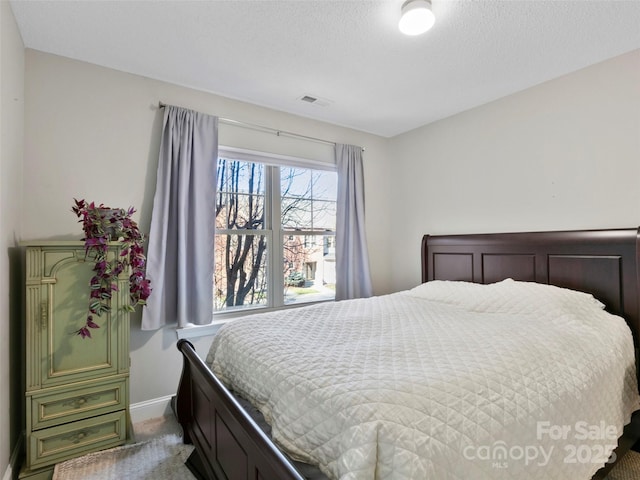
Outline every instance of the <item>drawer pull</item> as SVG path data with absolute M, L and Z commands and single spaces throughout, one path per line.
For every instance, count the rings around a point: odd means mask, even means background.
M 83 431 L 82 432 L 78 432 L 75 436 L 75 438 L 71 442 L 75 444 L 81 442 L 87 435 L 87 433 Z
M 68 406 L 76 409 L 84 407 L 88 405 L 91 400 L 98 400 L 100 396 L 94 395 L 92 396 L 87 396 L 77 397 L 70 400 L 62 404 L 64 406 Z
M 77 444 L 81 442 L 87 438 L 93 432 L 90 430 L 85 429 L 80 431 L 72 433 L 71 433 L 63 438 L 70 443 L 75 444 Z

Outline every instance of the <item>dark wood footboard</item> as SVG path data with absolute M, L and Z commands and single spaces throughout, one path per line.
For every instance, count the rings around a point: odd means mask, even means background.
M 193 443 L 196 448 L 194 454 L 199 457 L 193 461 L 193 468 L 200 470 L 199 477 L 214 480 L 305 480 L 295 468 L 241 407 L 224 385 L 220 382 L 197 354 L 192 344 L 186 340 L 179 340 L 177 346 L 183 356 L 184 364 L 177 395 L 176 413 L 183 430 L 185 443 Z

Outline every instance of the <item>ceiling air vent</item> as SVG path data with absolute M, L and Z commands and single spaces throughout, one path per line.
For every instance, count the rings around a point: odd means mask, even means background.
M 307 94 L 304 95 L 298 98 L 300 101 L 317 106 L 325 107 L 330 105 L 332 103 L 330 100 L 311 95 Z

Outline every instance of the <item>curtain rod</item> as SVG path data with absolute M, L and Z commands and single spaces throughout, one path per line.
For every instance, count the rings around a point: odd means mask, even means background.
M 336 142 L 329 141 L 327 140 L 295 133 L 272 128 L 270 127 L 254 124 L 236 120 L 220 117 L 217 119 L 222 123 L 238 126 L 246 128 L 254 129 L 276 134 L 278 136 L 286 136 L 295 138 L 299 138 L 311 141 L 335 146 Z M 160 101 L 157 107 L 163 108 L 168 105 Z M 365 150 L 362 146 L 363 151 Z

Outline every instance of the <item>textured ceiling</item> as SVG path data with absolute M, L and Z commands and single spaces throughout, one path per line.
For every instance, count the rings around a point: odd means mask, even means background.
M 26 47 L 194 88 L 384 136 L 393 136 L 640 47 L 640 0 L 432 0 L 437 24 L 421 37 L 406 37 L 396 29 L 403 0 L 288 0 L 130 1 L 14 0 L 10 2 Z M 298 100 L 305 94 L 322 99 L 313 105 Z

